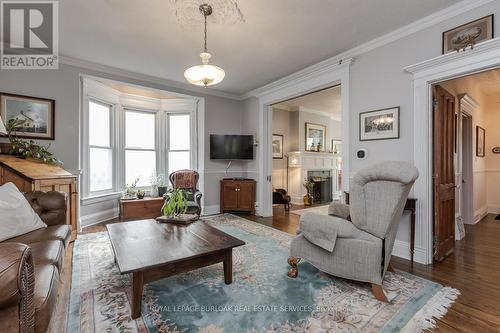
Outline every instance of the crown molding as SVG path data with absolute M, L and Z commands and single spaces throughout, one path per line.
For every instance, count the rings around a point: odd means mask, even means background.
M 468 58 L 472 56 L 480 56 L 484 54 L 488 54 L 492 51 L 498 51 L 500 57 L 500 37 L 498 37 L 475 45 L 473 49 L 469 49 L 465 51 L 455 51 L 421 62 L 405 67 L 404 70 L 414 75 L 415 79 L 426 75 L 435 68 Z
M 338 64 L 344 59 L 355 58 L 355 57 L 405 37 L 449 19 L 494 1 L 496 0 L 465 0 L 443 9 L 391 32 L 332 57 L 298 71 L 261 87 L 254 89 L 240 96 L 244 99 L 252 97 L 257 97 L 277 87 L 285 84 L 290 81 L 296 80 L 302 77 L 318 70 L 326 70 Z
M 150 75 L 135 72 L 119 68 L 109 66 L 88 61 L 65 56 L 59 56 L 59 62 L 66 65 L 78 67 L 100 72 L 132 79 L 158 84 L 165 86 L 167 91 L 170 88 L 180 89 L 202 95 L 209 95 L 231 99 L 236 100 L 242 100 L 241 96 L 220 91 L 208 88 L 204 88 L 158 77 Z
M 472 114 L 473 110 L 479 107 L 480 106 L 478 102 L 471 97 L 471 96 L 466 93 L 462 94 L 461 94 L 458 96 L 460 101 L 461 106 L 465 108 L 466 110 L 467 111 Z

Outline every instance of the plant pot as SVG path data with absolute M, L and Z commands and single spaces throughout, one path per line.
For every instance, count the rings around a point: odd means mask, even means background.
M 10 150 L 12 146 L 13 145 L 9 142 L 0 142 L 0 153 L 5 154 L 9 154 Z
M 143 191 L 138 191 L 137 194 L 136 193 L 138 199 L 144 199 L 145 195 L 145 192 Z
M 306 194 L 303 198 L 304 205 L 307 206 L 312 206 L 313 202 L 313 198 L 310 194 Z
M 158 195 L 159 197 L 163 197 L 167 191 L 167 187 L 165 186 L 159 186 L 158 189 Z

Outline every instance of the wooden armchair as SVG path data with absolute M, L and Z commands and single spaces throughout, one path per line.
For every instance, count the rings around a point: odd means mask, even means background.
M 187 213 L 192 214 L 201 215 L 201 203 L 202 193 L 198 190 L 197 186 L 199 178 L 198 172 L 194 170 L 179 170 L 174 172 L 169 175 L 169 179 L 173 188 L 176 189 L 181 189 L 189 192 L 187 199 L 188 209 Z

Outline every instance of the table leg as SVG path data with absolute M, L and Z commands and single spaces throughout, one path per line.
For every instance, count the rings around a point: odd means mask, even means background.
M 225 256 L 223 263 L 224 275 L 224 280 L 225 284 L 231 284 L 232 282 L 232 249 L 228 249 L 230 250 L 226 251 Z
M 139 271 L 140 272 L 134 272 L 133 274 L 132 289 L 132 319 L 135 319 L 141 316 L 141 308 L 143 289 L 143 272 Z
M 415 236 L 415 227 L 416 213 L 416 209 L 412 209 L 411 212 L 411 234 L 410 245 L 411 259 L 412 264 L 414 260 Z

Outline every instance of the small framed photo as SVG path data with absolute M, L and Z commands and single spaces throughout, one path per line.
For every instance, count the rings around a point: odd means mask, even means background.
M 479 157 L 485 157 L 485 129 L 479 126 L 476 126 L 476 156 Z
M 283 159 L 283 135 L 277 134 L 273 134 L 272 139 L 273 159 Z
M 305 150 L 315 152 L 325 152 L 326 148 L 325 149 L 326 141 L 326 126 L 317 124 L 309 123 L 305 122 Z
M 476 44 L 494 38 L 494 14 L 487 16 L 465 24 L 447 31 L 443 33 L 442 42 L 442 53 L 445 54 L 450 52 L 457 51 L 467 48 L 469 46 L 473 47 Z
M 6 126 L 14 122 L 18 123 L 17 130 L 13 134 L 19 137 L 26 138 L 51 140 L 55 139 L 54 131 L 55 117 L 54 119 L 55 105 L 55 101 L 51 99 L 47 99 L 34 97 L 0 93 L 0 114 Z
M 397 139 L 400 137 L 399 126 L 399 119 L 400 107 L 394 107 L 383 109 L 360 113 L 359 117 L 360 135 L 360 141 L 384 140 L 387 139 Z

